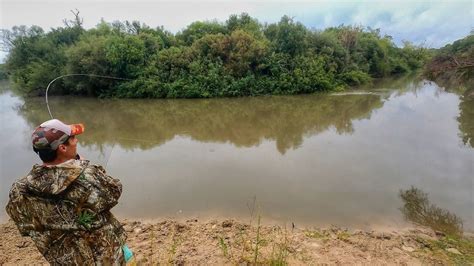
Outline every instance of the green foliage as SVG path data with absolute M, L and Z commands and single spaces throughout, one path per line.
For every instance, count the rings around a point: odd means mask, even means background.
M 267 27 L 264 32 L 266 37 L 271 41 L 273 45 L 276 52 L 285 53 L 294 56 L 301 54 L 307 49 L 307 36 L 308 30 L 301 23 L 297 22 L 295 23 L 292 18 L 287 16 L 283 16 L 278 24 L 272 24 Z
M 358 70 L 354 70 L 347 72 L 343 73 L 339 76 L 342 81 L 347 84 L 353 86 L 355 86 L 367 83 L 371 81 L 371 78 L 369 74 Z
M 7 71 L 11 73 L 12 79 L 20 90 L 26 94 L 43 94 L 48 83 L 63 72 L 67 61 L 65 53 L 67 48 L 76 42 L 83 30 L 76 27 L 57 28 L 46 34 L 40 27 L 36 26 L 30 28 L 22 27 L 14 27 L 12 31 L 4 32 L 3 37 L 5 42 L 9 43 L 10 52 L 7 59 L 6 66 Z M 61 83 L 56 84 L 57 91 L 65 91 Z
M 225 242 L 224 238 L 221 236 L 218 237 L 219 241 L 219 245 L 223 253 L 224 257 L 227 257 L 228 255 L 228 248 L 226 243 Z
M 389 36 L 381 36 L 380 31 L 351 26 L 341 26 L 320 31 L 311 30 L 286 15 L 277 23 L 263 25 L 245 13 L 238 15 L 231 15 L 225 23 L 214 21 L 194 22 L 175 35 L 160 27 L 154 29 L 137 21 L 114 22 L 108 23 L 102 20 L 96 27 L 88 30 L 82 29 L 80 17 L 67 23 L 65 27 L 55 28 L 46 34 L 40 27 L 34 26 L 29 28 L 22 26 L 2 31 L 4 42 L 10 51 L 4 71 L 9 73 L 14 83 L 26 94 L 43 94 L 49 81 L 62 74 L 79 73 L 125 78 L 129 81 L 79 76 L 68 77 L 55 82 L 50 94 L 79 94 L 103 97 L 159 98 L 196 98 L 246 96 L 274 94 L 294 94 L 336 90 L 349 86 L 355 86 L 369 82 L 373 78 L 410 71 L 421 67 L 428 54 L 426 49 L 406 43 L 403 48 L 396 47 Z M 466 43 L 456 43 L 451 50 L 465 49 Z
M 431 79 L 434 79 L 444 85 L 453 86 L 466 86 L 470 89 L 474 89 L 474 63 L 474 34 L 471 34 L 462 39 L 456 41 L 452 44 L 449 44 L 442 48 L 434 52 L 435 54 L 428 64 L 425 66 L 424 71 L 425 76 Z
M 427 49 L 420 46 L 416 46 L 409 42 L 404 42 L 404 45 L 401 51 L 400 56 L 400 57 L 404 59 L 404 62 L 410 70 L 413 70 L 421 68 L 425 62 L 429 59 L 430 55 Z
M 260 70 L 263 58 L 265 58 L 269 48 L 266 41 L 257 39 L 256 37 L 242 30 L 238 29 L 229 35 L 217 34 L 219 35 L 208 35 L 193 44 L 193 48 L 200 57 L 204 57 L 217 62 L 222 62 L 228 74 L 238 78 L 257 72 Z
M 464 144 L 473 148 L 474 148 L 474 89 L 466 91 L 460 99 L 461 100 L 459 105 L 460 113 L 457 119 L 459 123 L 460 135 Z
M 472 265 L 474 262 L 474 239 L 471 237 L 464 237 L 458 236 L 448 235 L 438 239 L 427 239 L 421 238 L 421 237 L 415 240 L 427 248 L 423 251 L 431 257 L 436 259 L 439 263 L 449 265 Z M 453 253 L 448 250 L 453 248 L 460 252 L 458 253 Z
M 0 80 L 8 79 L 8 73 L 7 75 L 5 64 L 0 64 Z
M 163 42 L 163 48 L 170 48 L 171 46 L 175 46 L 177 45 L 177 41 L 175 36 L 170 32 L 166 30 L 161 26 L 162 27 L 157 27 L 155 30 L 151 31 L 150 32 L 155 35 L 160 37 Z
M 251 34 L 255 36 L 256 37 L 263 37 L 261 24 L 255 19 L 251 17 L 246 13 L 243 13 L 239 15 L 231 15 L 227 21 L 226 22 L 226 27 L 228 32 L 232 32 L 238 30 L 242 30 Z
M 456 41 L 451 44 L 449 44 L 439 50 L 440 53 L 449 54 L 464 53 L 470 51 L 474 45 L 474 34 L 471 33 L 471 34 L 462 39 Z
M 109 67 L 110 65 L 111 73 L 113 76 L 129 78 L 134 78 L 138 76 L 145 63 L 145 47 L 144 40 L 134 35 L 119 36 L 115 35 L 107 39 L 105 43 L 105 59 Z
M 112 74 L 106 56 L 106 49 L 107 37 L 105 36 L 91 35 L 82 36 L 80 41 L 75 45 L 70 47 L 66 52 L 67 58 L 67 62 L 66 69 L 67 73 L 85 73 L 99 75 L 107 75 Z M 106 79 L 101 79 L 78 77 L 72 77 L 64 80 L 66 84 L 72 94 L 85 94 L 97 96 L 104 92 L 109 91 L 112 87 L 114 81 Z
M 223 34 L 228 32 L 225 26 L 215 21 L 206 21 L 204 22 L 198 21 L 191 24 L 184 30 L 176 36 L 178 40 L 182 42 L 186 45 L 190 45 L 201 38 L 208 34 L 216 34 L 221 33 Z

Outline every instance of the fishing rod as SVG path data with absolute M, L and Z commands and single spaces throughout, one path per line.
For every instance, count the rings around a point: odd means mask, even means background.
M 67 74 L 59 76 L 53 79 L 48 85 L 45 92 L 45 99 L 48 112 L 52 120 L 53 119 L 54 119 L 49 105 L 48 96 L 49 89 L 52 84 L 57 80 L 61 78 L 73 76 L 86 76 L 91 77 L 106 78 L 120 80 L 124 80 L 131 81 L 132 79 L 123 78 L 110 76 L 91 74 L 72 73 L 74 74 Z M 111 151 L 105 162 L 104 168 L 106 168 L 112 152 L 115 146 L 115 142 L 112 146 L 112 147 Z M 76 158 L 78 159 L 81 157 L 77 153 Z
M 92 74 L 82 74 L 76 73 L 72 74 L 67 74 L 59 76 L 52 80 L 48 85 L 46 89 L 45 96 L 46 103 L 48 112 L 52 120 L 54 118 L 51 112 L 48 100 L 48 92 L 51 85 L 57 80 L 61 78 L 72 76 L 86 76 L 93 77 L 106 78 L 120 80 L 126 80 L 131 81 L 132 79 L 123 78 L 117 77 L 100 75 Z

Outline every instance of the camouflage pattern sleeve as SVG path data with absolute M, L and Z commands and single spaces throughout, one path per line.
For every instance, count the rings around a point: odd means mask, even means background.
M 84 170 L 80 176 L 71 184 L 67 196 L 79 203 L 80 207 L 86 208 L 91 210 L 95 213 L 99 213 L 109 210 L 117 204 L 122 192 L 122 185 L 119 180 L 107 175 L 103 167 L 91 164 L 84 168 Z
M 24 190 L 26 178 L 25 176 L 14 183 L 11 188 L 9 195 L 9 201 L 6 206 L 6 211 L 9 216 L 15 221 L 30 221 L 32 220 L 29 207 L 32 204 L 29 204 L 28 198 L 23 195 L 25 188 Z M 30 230 L 21 224 L 18 228 L 21 235 L 24 236 L 29 236 Z

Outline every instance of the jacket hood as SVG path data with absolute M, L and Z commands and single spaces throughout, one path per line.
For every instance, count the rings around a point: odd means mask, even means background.
M 78 160 L 72 159 L 60 164 L 51 166 L 39 165 L 34 165 L 32 169 L 26 178 L 26 183 L 29 189 L 35 192 L 46 194 L 58 194 L 65 190 L 69 185 L 81 175 L 89 163 L 87 160 Z

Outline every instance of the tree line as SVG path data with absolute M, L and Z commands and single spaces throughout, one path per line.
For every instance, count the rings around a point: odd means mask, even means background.
M 37 26 L 16 26 L 9 30 L 2 30 L 3 47 L 9 51 L 7 59 L 2 71 L 7 73 L 17 88 L 26 95 L 42 95 L 51 80 L 63 74 L 78 73 L 118 77 L 129 80 L 117 80 L 93 77 L 70 77 L 58 80 L 50 90 L 51 94 L 89 95 L 99 97 L 152 98 L 196 98 L 246 96 L 277 94 L 296 94 L 338 90 L 369 82 L 373 79 L 412 71 L 422 67 L 430 55 L 429 49 L 406 42 L 402 47 L 397 47 L 390 36 L 382 35 L 379 29 L 343 25 L 319 30 L 309 29 L 289 16 L 283 16 L 278 23 L 261 23 L 247 14 L 232 15 L 223 23 L 215 21 L 199 21 L 192 23 L 175 35 L 161 27 L 153 28 L 136 21 L 114 22 L 110 23 L 102 21 L 94 28 L 84 29 L 80 18 L 75 12 L 75 20 L 66 21 L 63 27 L 54 28 L 47 32 Z
M 474 89 L 474 29 L 469 35 L 439 49 L 433 57 L 426 65 L 424 69 L 424 73 L 427 78 L 434 80 L 444 85 L 453 86 L 463 86 L 467 89 Z

